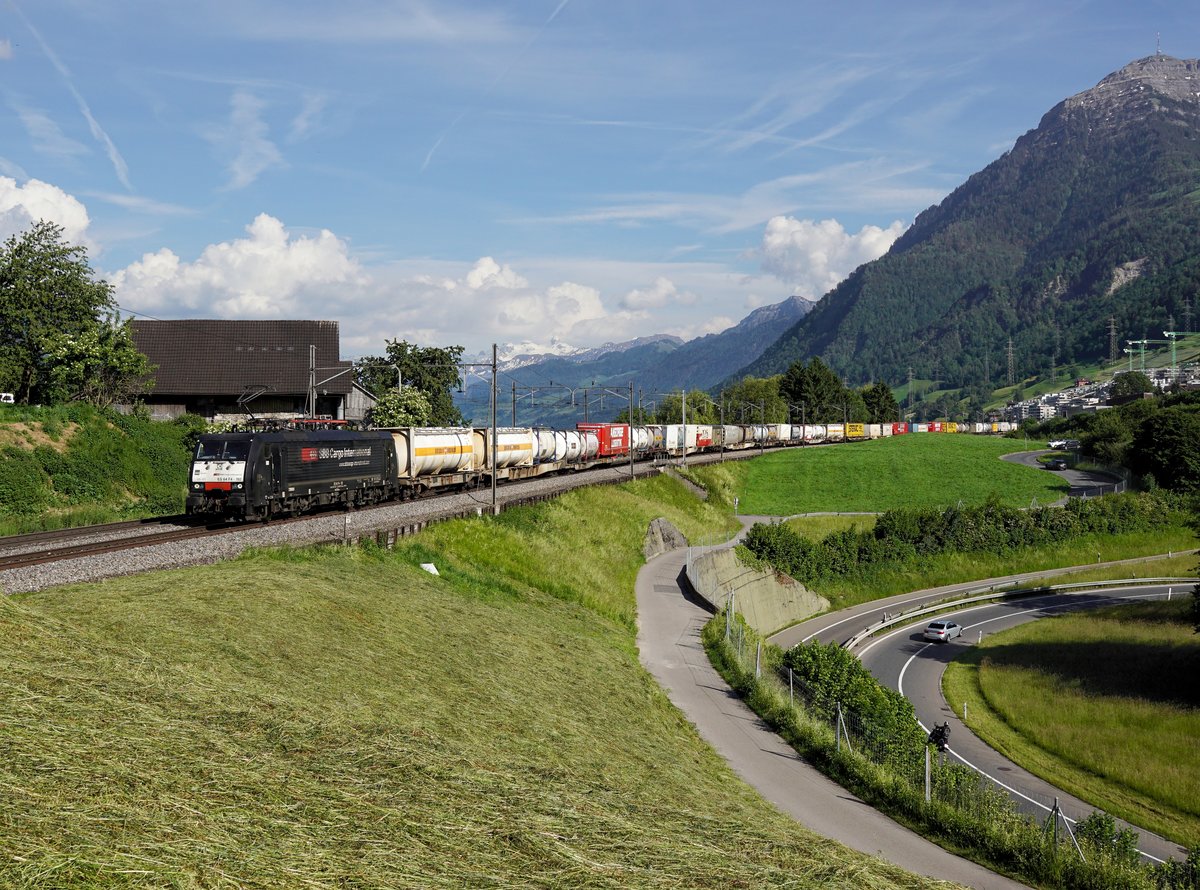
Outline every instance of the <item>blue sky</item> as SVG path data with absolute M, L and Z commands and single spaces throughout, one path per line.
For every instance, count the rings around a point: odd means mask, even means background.
M 152 317 L 323 318 L 341 322 L 343 357 L 382 352 L 386 337 L 478 351 L 493 343 L 585 346 L 667 331 L 688 338 L 724 328 L 753 310 L 796 293 L 816 299 L 857 265 L 882 253 L 915 216 L 999 155 L 1056 103 L 1156 49 L 1184 59 L 1200 54 L 1200 4 L 1192 2 L 748 3 L 659 0 L 436 0 L 210 0 L 190 4 L 143 0 L 0 0 L 0 238 L 49 217 L 87 249 L 94 268 L 115 285 L 122 308 Z

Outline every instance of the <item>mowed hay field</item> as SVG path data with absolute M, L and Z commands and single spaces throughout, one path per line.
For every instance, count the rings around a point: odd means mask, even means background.
M 616 488 L 592 489 L 501 516 L 439 525 L 392 552 L 353 548 L 263 552 L 213 566 L 133 577 L 0 600 L 0 887 L 918 887 L 930 883 L 811 835 L 750 791 L 696 735 L 637 663 L 632 579 L 648 519 L 664 514 L 688 534 L 717 532 L 729 519 L 665 478 Z M 418 569 L 417 562 L 435 562 L 439 578 Z
M 901 507 L 947 506 L 958 502 L 981 503 L 994 493 L 1005 503 L 1026 507 L 1035 499 L 1044 506 L 1066 496 L 1069 485 L 1054 472 L 1038 471 L 1000 460 L 1001 455 L 1039 446 L 1019 440 L 974 435 L 929 433 L 904 435 L 873 440 L 775 450 L 755 460 L 730 462 L 697 468 L 693 472 L 705 485 L 731 499 L 735 491 L 740 496 L 739 511 L 746 515 L 787 516 L 806 512 L 881 511 Z
M 992 745 L 1042 777 L 1112 813 L 1189 846 L 1200 845 L 1200 759 L 1196 755 L 1196 741 L 1200 736 L 1200 689 L 1194 681 L 1200 669 L 1200 637 L 1195 636 L 1190 619 L 1190 595 L 1169 602 L 1143 603 L 1042 619 L 986 638 L 950 665 L 944 681 L 947 699 L 960 714 L 964 700 L 968 704 L 969 726 Z

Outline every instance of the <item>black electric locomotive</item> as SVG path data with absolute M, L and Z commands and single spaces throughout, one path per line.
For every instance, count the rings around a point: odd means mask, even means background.
M 363 506 L 386 500 L 394 495 L 396 470 L 395 450 L 391 435 L 383 431 L 362 432 L 343 430 L 299 430 L 270 432 L 240 432 L 201 435 L 192 461 L 186 507 L 188 515 L 215 515 L 233 519 L 269 519 L 276 516 L 299 513 L 322 505 Z

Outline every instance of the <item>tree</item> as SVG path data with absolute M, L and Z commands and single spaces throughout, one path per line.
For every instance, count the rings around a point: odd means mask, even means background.
M 1180 491 L 1200 491 L 1200 413 L 1183 407 L 1173 407 L 1161 410 L 1147 417 L 1136 430 L 1128 449 L 1130 469 L 1137 475 L 1151 474 L 1160 487 Z
M 13 235 L 0 248 L 0 369 L 6 369 L 18 402 L 50 401 L 51 373 L 55 361 L 49 356 L 50 347 L 63 345 L 62 337 L 78 339 L 78 349 L 88 350 L 84 343 L 94 336 L 97 346 L 91 352 L 97 355 L 105 336 L 101 331 L 117 309 L 109 283 L 94 279 L 85 248 L 65 243 L 61 226 L 42 220 L 27 231 Z
M 844 418 L 848 402 L 846 389 L 835 373 L 818 358 L 814 357 L 806 367 L 800 362 L 794 363 L 784 375 L 779 390 L 789 403 L 803 406 L 805 421 L 811 423 L 841 422 Z
M 106 408 L 118 402 L 127 402 L 148 390 L 154 384 L 150 376 L 153 369 L 146 356 L 139 352 L 134 345 L 129 321 L 121 324 L 114 314 L 105 322 L 77 333 L 63 333 L 51 336 L 46 342 L 45 353 L 50 367 L 48 384 L 45 388 L 49 402 L 84 401 L 100 408 Z
M 355 362 L 355 380 L 378 399 L 390 390 L 394 390 L 402 378 L 404 389 L 414 388 L 424 395 L 430 406 L 429 424 L 437 426 L 462 426 L 465 421 L 459 409 L 454 405 L 451 390 L 459 385 L 462 377 L 459 367 L 463 351 L 462 346 L 440 347 L 419 347 L 406 341 L 386 340 L 386 356 L 366 356 Z
M 862 389 L 861 396 L 867 411 L 870 423 L 882 423 L 898 421 L 900 416 L 898 403 L 890 387 L 883 380 L 878 380 L 873 384 Z
M 687 423 L 692 424 L 711 424 L 716 422 L 716 409 L 707 394 L 700 390 L 692 390 L 687 393 Z M 660 424 L 676 424 L 682 422 L 682 400 L 680 395 L 673 393 L 664 397 L 658 404 L 654 414 L 654 422 Z
M 747 421 L 759 422 L 764 419 L 769 423 L 784 423 L 789 421 L 789 411 L 787 402 L 780 392 L 781 375 L 771 377 L 761 378 L 746 376 L 723 391 L 719 399 L 725 406 L 724 417 L 727 422 L 739 422 L 744 411 Z
M 1140 398 L 1147 393 L 1151 393 L 1155 390 L 1153 383 L 1147 375 L 1139 371 L 1129 371 L 1116 375 L 1109 389 L 1109 398 L 1111 403 L 1118 403 Z
M 370 411 L 369 421 L 374 426 L 384 428 L 426 426 L 431 425 L 432 408 L 425 394 L 414 387 L 405 387 L 401 390 L 392 389 L 382 394 Z

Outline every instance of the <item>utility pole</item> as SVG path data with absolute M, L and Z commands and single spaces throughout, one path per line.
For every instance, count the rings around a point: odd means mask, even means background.
M 681 387 L 681 405 L 682 465 L 687 467 L 687 444 L 686 421 L 686 387 Z
M 907 380 L 908 408 L 911 412 L 914 403 L 913 380 L 913 369 L 910 365 L 907 370 Z
M 1108 323 L 1109 353 L 1109 359 L 1110 363 L 1115 363 L 1118 358 L 1118 343 L 1115 316 L 1110 316 Z
M 492 515 L 499 515 L 499 506 L 497 500 L 498 450 L 497 410 L 497 371 L 498 363 L 497 344 L 494 343 L 492 351 L 491 372 L 491 413 L 492 455 L 491 490 L 492 500 Z
M 1192 305 L 1190 296 L 1185 296 L 1183 305 L 1184 313 L 1184 328 L 1187 332 L 1192 330 Z
M 1007 361 L 1007 384 L 1012 387 L 1016 381 L 1015 357 L 1012 339 L 1013 338 L 1009 337 L 1006 351 Z
M 309 418 L 314 418 L 316 414 L 316 349 L 315 345 L 309 344 L 309 370 L 308 401 L 309 409 L 308 414 Z

